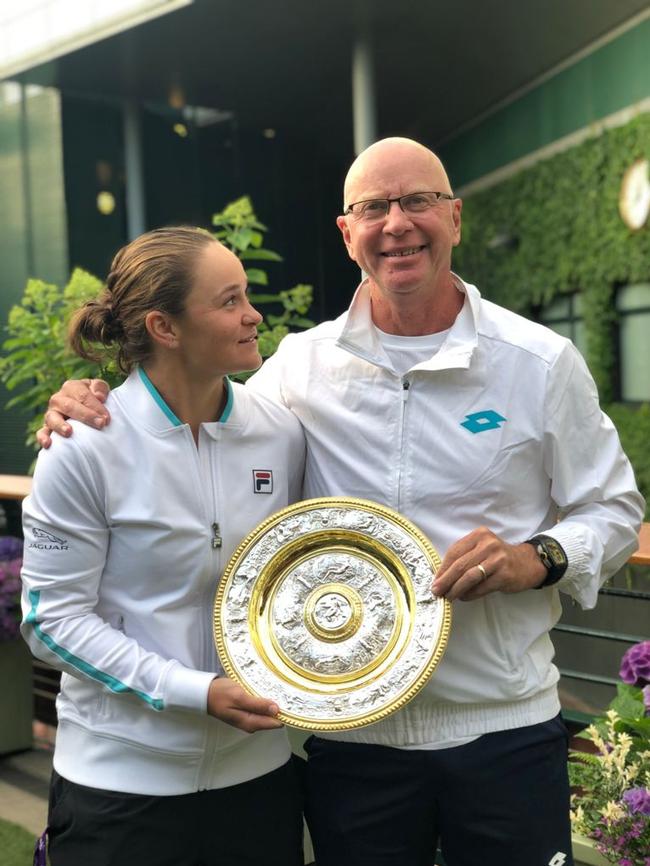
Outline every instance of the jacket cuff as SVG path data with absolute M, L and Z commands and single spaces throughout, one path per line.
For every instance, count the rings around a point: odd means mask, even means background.
M 207 713 L 207 697 L 210 684 L 217 674 L 213 672 L 198 671 L 185 667 L 179 662 L 174 662 L 168 671 L 164 688 L 164 701 L 166 709 L 185 709 L 199 712 Z
M 558 524 L 551 528 L 543 530 L 543 534 L 554 538 L 562 547 L 567 557 L 568 565 L 562 580 L 569 582 L 585 572 L 588 568 L 589 560 L 580 527 Z
M 600 573 L 592 574 L 593 567 L 582 527 L 569 523 L 560 522 L 551 528 L 543 530 L 543 533 L 552 537 L 561 545 L 565 552 L 568 562 L 567 570 L 555 587 L 574 598 L 584 609 L 590 609 L 596 606 L 600 584 Z

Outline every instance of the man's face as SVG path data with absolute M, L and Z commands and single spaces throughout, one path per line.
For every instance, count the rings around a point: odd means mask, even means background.
M 337 218 L 337 223 L 343 235 L 349 255 L 367 273 L 375 287 L 388 298 L 416 293 L 424 297 L 432 295 L 447 280 L 450 268 L 452 248 L 460 242 L 461 200 L 443 200 L 423 213 L 411 214 L 404 213 L 397 202 L 393 202 L 386 217 L 373 221 L 357 220 L 353 214 Z M 351 171 L 346 188 L 346 205 L 364 200 L 394 198 L 416 192 L 450 192 L 445 173 L 428 151 L 405 144 L 393 144 L 377 150 L 358 161 L 358 168 Z

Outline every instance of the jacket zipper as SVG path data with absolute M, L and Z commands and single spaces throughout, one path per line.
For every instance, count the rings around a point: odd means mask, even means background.
M 209 443 L 203 446 L 208 448 L 208 469 L 207 478 L 202 478 L 207 513 L 213 515 L 213 521 L 210 525 L 211 532 L 210 541 L 212 572 L 215 576 L 220 574 L 221 556 L 220 552 L 223 542 L 220 525 L 218 521 L 218 500 L 217 491 L 218 479 L 214 465 L 214 449 L 221 446 L 221 441 L 214 443 Z M 217 759 L 218 750 L 214 747 L 211 751 L 205 750 L 201 763 L 199 790 L 206 790 L 206 783 L 214 774 L 214 765 Z M 209 598 L 206 603 L 212 603 L 215 591 L 211 590 Z M 204 669 L 208 670 L 208 662 L 208 652 L 204 660 Z M 211 635 L 204 636 L 206 641 L 211 640 Z
M 411 383 L 409 379 L 405 377 L 402 380 L 401 396 L 402 400 L 400 420 L 400 430 L 398 442 L 399 451 L 397 463 L 398 467 L 396 507 L 397 511 L 401 511 L 402 498 L 401 493 L 402 476 L 404 453 L 405 425 L 406 407 L 410 391 Z

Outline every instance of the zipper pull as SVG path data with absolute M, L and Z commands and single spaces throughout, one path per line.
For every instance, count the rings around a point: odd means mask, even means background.
M 408 379 L 402 379 L 402 396 L 403 402 L 406 402 L 409 393 L 410 383 Z
M 212 526 L 213 535 L 211 541 L 211 545 L 213 549 L 219 549 L 222 545 L 222 538 L 220 532 L 219 524 L 215 522 Z

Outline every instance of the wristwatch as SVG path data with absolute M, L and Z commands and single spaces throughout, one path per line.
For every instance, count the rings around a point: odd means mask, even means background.
M 534 547 L 542 563 L 547 570 L 547 575 L 543 582 L 534 589 L 540 589 L 557 583 L 563 576 L 568 566 L 568 560 L 565 551 L 556 539 L 547 535 L 540 534 L 528 539 L 525 543 L 530 544 Z

